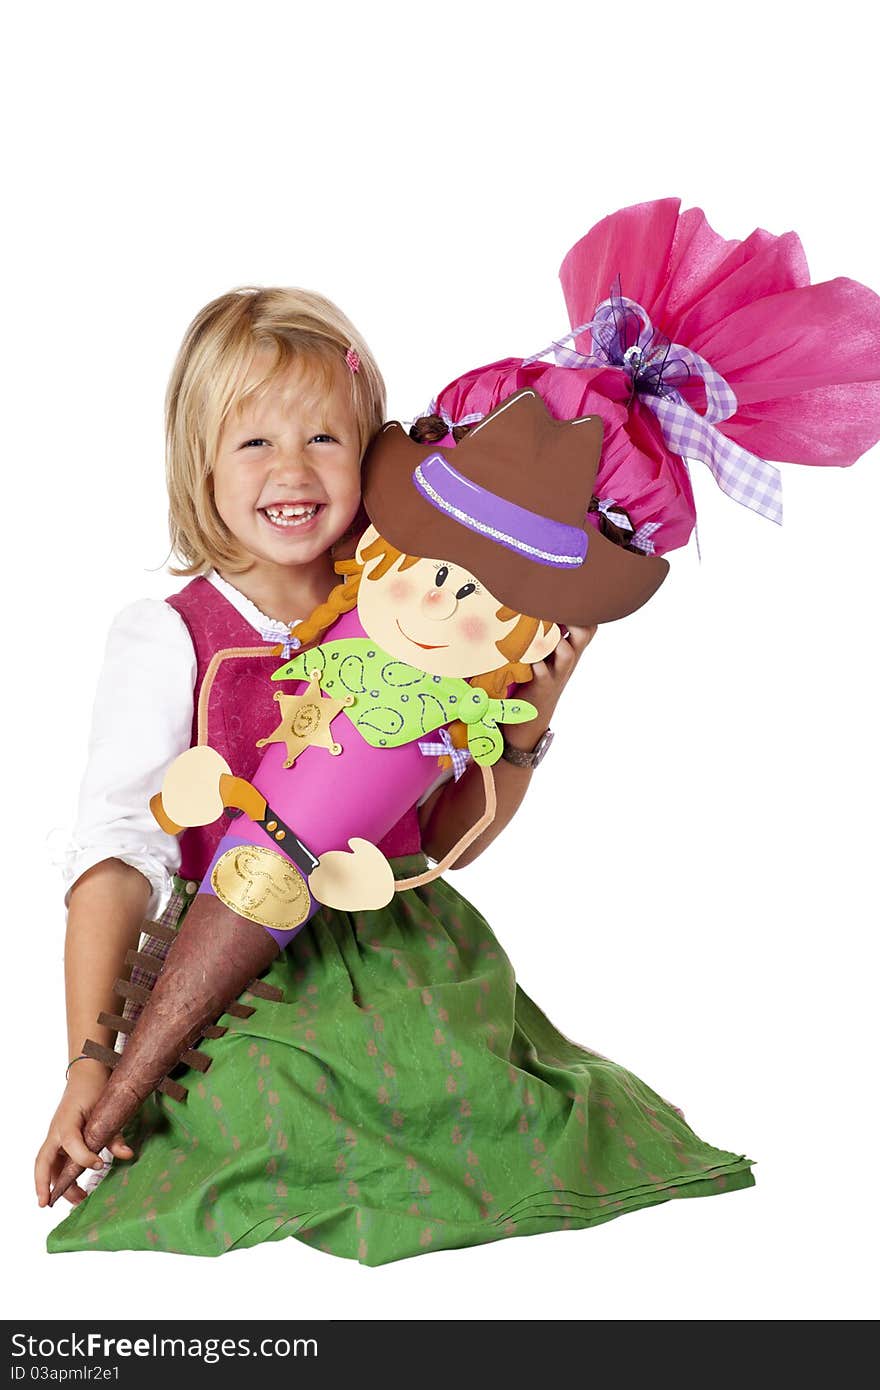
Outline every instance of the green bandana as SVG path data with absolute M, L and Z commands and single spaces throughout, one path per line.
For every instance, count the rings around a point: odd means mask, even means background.
M 344 694 L 354 696 L 354 703 L 343 712 L 372 747 L 396 747 L 418 739 L 457 719 L 468 725 L 468 748 L 475 762 L 487 766 L 494 764 L 503 752 L 503 738 L 497 723 L 523 723 L 537 716 L 536 708 L 523 699 L 492 699 L 483 690 L 472 687 L 463 678 L 432 675 L 390 656 L 368 638 L 348 638 L 327 642 L 299 655 L 273 673 L 272 680 L 307 681 L 314 670 L 318 670 L 321 689 L 336 698 Z

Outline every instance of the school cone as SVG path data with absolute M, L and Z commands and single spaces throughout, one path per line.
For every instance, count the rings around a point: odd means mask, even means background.
M 259 994 L 255 981 L 280 951 L 279 945 L 263 927 L 243 918 L 212 895 L 199 895 L 188 911 L 170 949 L 163 968 L 121 1054 L 106 1054 L 105 1060 L 114 1059 L 112 1072 L 83 1129 L 83 1140 L 92 1151 L 99 1153 L 132 1117 L 153 1089 L 181 1091 L 165 1079 L 181 1060 L 207 1065 L 208 1059 L 191 1051 L 192 1045 L 207 1033 L 217 1035 L 213 1025 L 247 987 Z M 69 1159 L 61 1170 L 48 1203 L 52 1206 L 85 1169 Z M 106 1051 L 93 1046 L 91 1056 Z M 267 998 L 278 994 L 264 987 Z
M 128 1035 L 120 1055 L 87 1039 L 82 1051 L 113 1068 L 82 1132 L 88 1148 L 98 1153 L 127 1123 L 152 1091 L 161 1090 L 180 1100 L 187 1092 L 167 1075 L 180 1062 L 205 1071 L 211 1059 L 191 1047 L 200 1037 L 219 1037 L 227 1030 L 214 1026 L 224 1012 L 246 1018 L 254 1010 L 235 1002 L 244 990 L 266 999 L 281 1000 L 281 991 L 257 979 L 282 949 L 271 930 L 242 916 L 211 893 L 197 895 L 176 933 L 156 923 L 147 924 L 149 934 L 171 943 L 166 960 L 130 951 L 125 959 L 159 974 L 151 992 L 128 981 L 117 981 L 116 992 L 145 1005 L 134 1025 L 123 1017 L 102 1013 L 97 1021 Z M 258 824 L 270 815 L 265 798 L 249 781 L 233 776 L 223 758 L 207 745 L 197 745 L 178 757 L 166 773 L 162 790 L 150 802 L 154 816 L 165 831 L 176 835 L 187 826 L 211 824 L 226 808 L 236 808 Z M 308 879 L 321 885 L 321 897 L 305 894 L 308 903 L 298 928 L 322 902 L 339 907 L 351 905 L 343 897 L 353 875 L 358 885 L 358 905 L 384 906 L 394 894 L 394 878 L 385 858 L 371 843 L 352 838 L 349 852 L 326 853 Z M 48 1201 L 51 1207 L 85 1169 L 70 1159 L 64 1164 Z M 273 845 L 269 856 L 287 866 L 288 858 Z M 365 892 L 365 885 L 378 893 L 374 902 Z M 281 931 L 282 940 L 296 933 Z

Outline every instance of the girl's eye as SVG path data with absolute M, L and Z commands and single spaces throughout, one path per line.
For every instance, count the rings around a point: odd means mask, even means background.
M 440 587 L 444 584 L 448 576 L 448 568 L 445 566 L 441 566 L 438 570 L 435 577 L 435 586 Z
M 241 447 L 244 448 L 249 448 L 260 447 L 268 444 L 267 440 L 263 438 L 255 438 L 246 441 Z
M 456 591 L 456 599 L 461 600 L 468 596 L 476 591 L 476 584 L 472 582 L 468 582 Z
M 319 434 L 314 436 L 310 442 L 317 442 L 321 443 L 328 442 L 333 443 L 337 442 L 334 437 L 328 434 Z

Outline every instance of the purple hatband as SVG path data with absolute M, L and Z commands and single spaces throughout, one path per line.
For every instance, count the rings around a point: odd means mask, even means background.
M 558 568 L 574 568 L 583 564 L 588 547 L 586 530 L 544 517 L 499 496 L 465 478 L 442 456 L 435 453 L 418 465 L 413 474 L 415 485 L 429 503 L 466 527 L 538 563 Z

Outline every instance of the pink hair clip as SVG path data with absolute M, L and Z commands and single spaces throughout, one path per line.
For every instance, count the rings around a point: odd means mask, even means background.
M 348 366 L 352 373 L 355 374 L 359 371 L 360 365 L 360 358 L 358 352 L 352 347 L 348 348 L 345 359 Z

